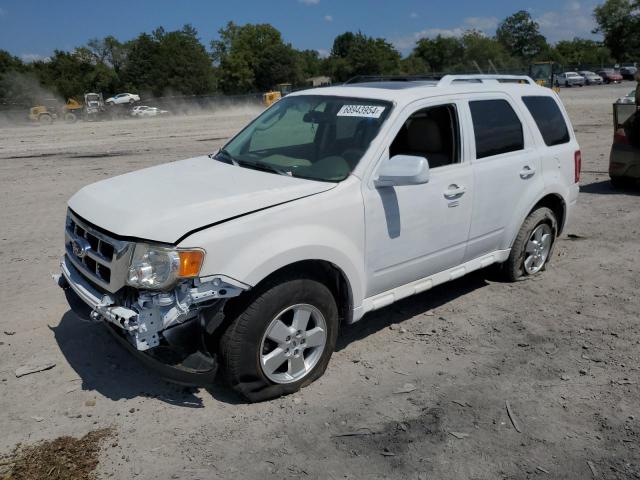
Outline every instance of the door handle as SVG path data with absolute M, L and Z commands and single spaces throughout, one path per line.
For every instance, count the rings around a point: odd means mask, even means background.
M 535 174 L 535 168 L 533 168 L 527 165 L 523 167 L 519 174 L 522 179 L 527 179 L 533 177 Z
M 465 187 L 461 185 L 452 184 L 448 186 L 447 190 L 445 190 L 444 195 L 445 198 L 451 200 L 459 198 L 465 193 L 466 189 Z

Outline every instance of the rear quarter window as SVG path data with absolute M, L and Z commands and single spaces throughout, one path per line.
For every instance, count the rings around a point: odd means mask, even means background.
M 524 142 L 522 125 L 517 115 L 509 103 L 504 99 L 470 101 L 469 104 L 472 117 L 476 147 L 476 158 L 483 158 L 524 149 Z
M 554 99 L 548 96 L 523 96 L 522 99 L 525 105 L 533 117 L 546 145 L 551 146 L 568 143 L 570 139 L 568 128 L 559 107 Z

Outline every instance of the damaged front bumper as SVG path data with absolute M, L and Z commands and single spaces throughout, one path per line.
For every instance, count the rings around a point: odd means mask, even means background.
M 62 287 L 72 310 L 82 318 L 105 322 L 109 330 L 119 342 L 144 363 L 166 379 L 179 384 L 203 386 L 212 384 L 217 370 L 217 361 L 207 345 L 206 338 L 223 321 L 222 308 L 228 297 L 237 296 L 243 289 L 218 281 L 207 282 L 193 286 L 179 286 L 172 292 L 140 292 L 135 300 L 128 302 L 118 302 L 115 295 L 103 292 L 90 283 L 65 256 L 61 262 L 61 275 L 56 276 L 57 284 Z M 130 303 L 125 306 L 117 303 Z

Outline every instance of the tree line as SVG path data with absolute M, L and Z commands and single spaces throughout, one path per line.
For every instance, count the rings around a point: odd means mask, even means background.
M 161 27 L 150 33 L 143 33 L 130 41 L 122 42 L 112 36 L 92 40 L 72 51 L 55 50 L 52 56 L 45 60 L 26 63 L 4 50 L 0 50 L 0 103 L 27 103 L 37 101 L 51 92 L 61 98 L 78 97 L 85 92 L 94 91 L 109 94 L 126 91 L 156 96 L 173 95 L 239 94 L 268 91 L 280 82 L 302 86 L 310 76 L 327 75 L 336 83 L 360 75 L 412 75 L 451 72 L 523 70 L 532 61 L 554 61 L 564 65 L 603 65 L 640 60 L 640 0 L 607 0 L 593 11 L 597 26 L 595 31 L 602 34 L 603 42 L 578 38 L 550 44 L 540 32 L 540 28 L 527 11 L 519 11 L 501 21 L 493 37 L 471 29 L 458 37 L 439 36 L 418 39 L 411 53 L 403 57 L 388 40 L 368 36 L 360 32 L 346 32 L 336 37 L 329 55 L 323 59 L 315 50 L 298 50 L 284 40 L 280 32 L 270 24 L 252 24 L 240 25 L 230 22 L 218 32 L 218 38 L 207 47 L 198 39 L 198 33 L 190 24 L 177 31 L 166 31 Z

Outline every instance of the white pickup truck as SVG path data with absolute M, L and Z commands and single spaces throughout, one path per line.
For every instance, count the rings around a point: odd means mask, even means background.
M 334 349 L 340 325 L 359 321 L 368 312 L 498 262 L 507 278 L 514 280 L 539 273 L 551 258 L 554 241 L 568 222 L 577 199 L 581 156 L 569 119 L 557 95 L 524 76 L 446 76 L 438 81 L 382 81 L 349 84 L 292 93 L 266 110 L 214 154 L 148 168 L 89 185 L 69 199 L 60 282 L 74 311 L 106 323 L 119 339 L 169 379 L 188 384 L 211 383 L 219 365 L 230 385 L 252 402 L 296 391 L 322 375 Z

